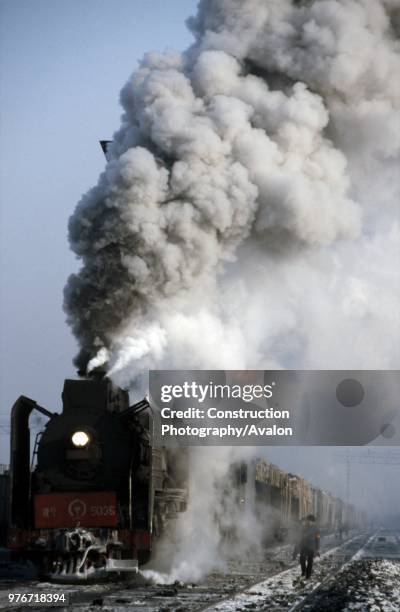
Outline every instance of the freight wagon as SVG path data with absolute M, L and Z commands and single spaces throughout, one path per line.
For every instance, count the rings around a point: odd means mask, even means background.
M 331 533 L 344 529 L 351 529 L 365 525 L 365 515 L 328 492 L 313 486 L 304 479 L 296 475 L 288 473 L 264 459 L 260 459 L 247 464 L 243 463 L 232 470 L 232 483 L 240 492 L 240 500 L 243 506 L 252 504 L 258 520 L 265 523 L 265 537 L 266 543 L 277 540 L 281 541 L 289 537 L 292 531 L 297 528 L 301 520 L 311 513 L 315 516 L 322 533 Z

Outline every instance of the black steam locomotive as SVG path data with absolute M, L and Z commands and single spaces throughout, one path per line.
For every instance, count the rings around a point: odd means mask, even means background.
M 103 378 L 65 381 L 62 397 L 63 409 L 61 414 L 54 414 L 23 395 L 13 405 L 11 419 L 10 516 L 8 547 L 21 552 L 36 563 L 44 573 L 52 577 L 85 579 L 115 572 L 133 572 L 150 558 L 154 541 L 163 531 L 168 521 L 186 508 L 185 461 L 179 461 L 168 450 L 153 446 L 153 419 L 150 405 L 146 399 L 130 407 L 127 392 L 113 385 L 109 379 Z M 29 418 L 32 410 L 37 410 L 49 419 L 44 430 L 36 438 L 31 466 Z

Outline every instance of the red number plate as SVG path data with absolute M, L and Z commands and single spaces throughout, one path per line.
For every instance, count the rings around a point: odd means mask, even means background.
M 35 495 L 34 499 L 35 517 L 35 528 L 72 527 L 78 526 L 91 527 L 100 527 L 115 526 L 118 522 L 118 518 L 116 496 L 115 492 L 93 492 L 89 493 L 59 493 Z

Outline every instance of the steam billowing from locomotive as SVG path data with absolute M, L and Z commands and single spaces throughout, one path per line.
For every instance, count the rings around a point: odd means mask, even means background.
M 70 246 L 83 263 L 80 271 L 69 278 L 65 291 L 65 310 L 81 349 L 75 362 L 83 372 L 103 365 L 117 384 L 134 387 L 139 373 L 151 367 L 228 369 L 301 368 L 398 368 L 399 288 L 397 265 L 400 243 L 397 209 L 400 193 L 398 176 L 400 140 L 399 92 L 400 54 L 400 4 L 398 0 L 200 0 L 197 15 L 187 21 L 196 41 L 186 52 L 147 53 L 121 92 L 122 122 L 108 151 L 108 162 L 95 187 L 84 195 L 69 223 Z M 183 519 L 188 529 L 195 524 L 198 508 L 208 507 L 203 519 L 211 525 L 215 479 L 204 489 L 199 461 L 198 490 L 203 497 L 192 503 Z M 197 544 L 196 568 L 182 568 L 194 549 L 187 538 L 175 560 L 176 575 L 190 576 L 206 570 L 209 549 L 203 557 Z
M 105 363 L 117 383 L 132 384 L 139 368 L 157 367 L 253 368 L 286 367 L 345 367 L 397 367 L 396 341 L 390 328 L 399 323 L 396 302 L 400 295 L 397 273 L 389 263 L 397 256 L 400 242 L 395 210 L 399 195 L 398 160 L 400 141 L 399 99 L 399 42 L 400 6 L 397 0 L 327 0 L 296 2 L 285 0 L 201 0 L 197 15 L 187 21 L 196 41 L 186 52 L 147 53 L 121 92 L 122 124 L 113 139 L 108 162 L 96 186 L 84 195 L 69 223 L 70 247 L 82 261 L 80 273 L 70 276 L 65 291 L 65 306 L 69 322 L 82 348 L 75 361 L 83 371 Z

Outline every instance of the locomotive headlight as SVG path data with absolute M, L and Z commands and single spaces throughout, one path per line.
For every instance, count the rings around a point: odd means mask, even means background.
M 72 436 L 71 438 L 72 442 L 75 447 L 84 447 L 89 443 L 90 439 L 87 433 L 83 431 L 76 431 Z

